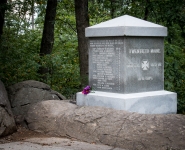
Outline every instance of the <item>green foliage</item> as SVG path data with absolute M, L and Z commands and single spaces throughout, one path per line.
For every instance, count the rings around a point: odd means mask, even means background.
M 165 70 L 164 74 L 165 78 L 165 89 L 167 90 L 176 92 L 178 97 L 178 113 L 183 113 L 185 114 L 185 76 L 185 69 L 184 71 L 185 65 L 185 54 L 182 48 L 171 44 L 166 43 L 165 46 Z
M 50 85 L 52 89 L 58 91 L 64 95 L 69 98 L 69 97 L 73 95 L 78 91 L 79 91 L 80 85 L 79 63 L 78 57 L 77 44 L 77 40 L 76 36 L 72 36 L 66 35 L 62 37 L 61 38 L 61 39 L 56 40 L 53 51 L 51 55 L 46 55 L 41 61 L 42 66 L 45 67 L 49 68 L 49 74 L 47 75 L 47 79 L 46 83 Z
M 44 17 L 43 8 L 41 9 L 40 7 L 44 5 L 43 3 L 36 7 L 40 9 L 39 16 L 36 21 L 36 30 L 31 30 L 29 19 L 25 19 L 24 14 L 22 15 L 16 11 L 15 13 L 11 14 L 7 11 L 6 18 L 6 22 L 4 30 L 4 33 L 0 42 L 0 77 L 7 87 L 12 84 L 26 80 L 40 80 L 39 75 L 37 72 L 40 65 L 49 68 L 49 73 L 47 74 L 47 78 L 44 82 L 50 85 L 52 89 L 57 91 L 63 94 L 64 96 L 69 97 L 79 91 L 80 82 L 79 71 L 79 64 L 77 46 L 77 39 L 76 35 L 75 22 L 74 9 L 70 9 L 75 5 L 69 1 L 64 1 L 63 3 L 59 3 L 55 26 L 55 41 L 53 51 L 51 55 L 47 55 L 41 59 L 39 56 L 40 45 L 41 43 L 43 23 Z M 15 5 L 19 8 L 28 7 L 30 6 L 25 6 L 20 2 L 12 5 L 12 10 Z M 70 3 L 70 7 L 67 5 Z
M 105 1 L 104 3 L 100 3 L 96 1 L 97 2 L 89 2 L 89 10 L 90 26 L 91 26 L 95 24 L 97 24 L 104 21 L 111 19 L 110 12 L 109 13 L 110 9 L 108 8 L 107 7 L 108 3 L 109 5 L 109 1 Z
M 3 80 L 5 84 L 6 85 L 10 85 L 24 80 L 33 79 L 38 80 L 36 71 L 38 70 L 38 64 L 39 56 L 37 50 L 37 48 L 40 43 L 40 41 L 34 36 L 36 36 L 34 32 L 27 33 L 23 35 L 12 36 L 12 32 L 4 30 L 4 34 L 1 40 L 0 51 L 0 66 L 1 66 L 0 70 L 0 74 L 1 80 Z M 29 40 L 29 43 L 26 41 Z
M 31 31 L 27 31 L 24 35 L 21 34 L 16 37 L 8 35 L 6 31 L 2 39 L 0 47 L 0 76 L 2 81 L 8 86 L 15 83 L 26 80 L 40 80 L 37 72 L 39 67 L 39 62 L 41 62 L 41 65 L 49 68 L 50 72 L 47 76 L 47 80 L 44 82 L 51 86 L 51 88 L 63 94 L 67 97 L 69 97 L 75 93 L 79 90 L 80 81 L 79 72 L 79 65 L 77 47 L 77 40 L 76 36 L 63 35 L 60 39 L 57 39 L 55 43 L 53 52 L 51 55 L 47 55 L 41 59 L 40 58 L 38 53 L 39 51 L 41 39 L 41 32 Z
M 52 83 L 50 83 L 54 89 L 60 92 L 66 96 L 67 97 L 69 97 L 79 91 L 80 85 L 80 73 L 79 62 L 77 46 L 76 22 L 75 18 L 74 9 L 74 1 L 72 0 L 63 0 L 62 2 L 58 4 L 55 26 L 55 41 L 53 50 L 52 55 L 53 58 L 52 63 L 52 74 L 51 72 L 52 79 Z

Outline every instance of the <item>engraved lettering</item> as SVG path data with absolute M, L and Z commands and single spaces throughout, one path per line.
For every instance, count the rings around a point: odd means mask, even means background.
M 96 87 L 95 88 L 101 89 L 105 89 L 110 90 L 113 88 L 111 87 L 116 85 L 118 88 L 118 90 L 120 90 L 120 86 L 121 80 L 120 75 L 121 77 L 120 68 L 120 62 L 121 64 L 120 58 L 121 48 L 119 45 L 123 44 L 123 41 L 121 40 L 94 40 L 90 41 L 90 48 L 92 52 L 92 63 L 95 68 L 96 71 L 91 72 L 93 73 L 92 77 L 94 84 L 92 85 Z
M 151 51 L 150 49 L 151 53 L 161 53 L 160 49 L 151 49 Z
M 150 49 L 131 49 L 130 48 L 129 53 L 134 54 L 143 54 L 151 52 L 148 50 Z

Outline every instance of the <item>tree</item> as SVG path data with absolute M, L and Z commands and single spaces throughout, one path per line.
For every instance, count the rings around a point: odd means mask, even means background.
M 146 0 L 146 3 L 144 16 L 144 20 L 147 20 L 149 15 L 149 6 L 150 0 Z
M 45 19 L 43 32 L 41 45 L 40 50 L 40 56 L 41 58 L 46 55 L 49 54 L 51 54 L 54 42 L 54 28 L 56 12 L 57 4 L 57 0 L 48 0 L 47 3 L 47 5 Z M 41 76 L 42 74 L 41 78 L 44 80 L 46 80 L 46 74 L 49 73 L 49 69 L 46 67 L 41 66 L 38 71 Z
M 1 0 L 0 3 L 0 39 L 3 32 L 4 19 L 5 13 L 6 8 L 7 0 Z
M 76 25 L 78 41 L 78 47 L 79 55 L 80 67 L 81 85 L 84 86 L 88 84 L 88 44 L 88 40 L 85 36 L 85 28 L 89 26 L 88 6 L 88 0 L 75 0 L 75 7 Z

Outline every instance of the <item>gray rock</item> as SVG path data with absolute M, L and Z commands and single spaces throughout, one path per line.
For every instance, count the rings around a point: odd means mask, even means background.
M 7 92 L 5 88 L 3 83 L 0 80 L 0 137 L 10 134 L 16 131 L 16 126 L 14 118 L 11 110 L 10 103 L 8 99 Z
M 91 143 L 98 143 L 105 144 L 110 146 L 122 148 L 132 150 L 138 149 L 139 150 L 154 150 L 158 149 L 162 150 L 171 149 L 185 149 L 185 116 L 176 114 L 160 115 L 150 115 L 127 112 L 123 110 L 114 110 L 109 108 L 95 107 L 87 107 L 89 106 L 80 107 L 66 102 L 58 101 L 44 101 L 34 105 L 34 106 L 30 108 L 26 117 L 28 124 L 29 129 L 40 132 L 46 133 L 50 135 L 57 136 L 64 136 L 76 138 L 76 139 Z
M 62 134 L 56 129 L 60 126 L 58 123 L 58 116 L 59 116 L 68 112 L 75 109 L 77 106 L 73 104 L 66 102 L 54 100 L 50 100 L 48 101 L 44 101 L 34 105 L 35 106 L 30 107 L 29 112 L 28 110 L 28 115 L 26 115 L 26 119 L 27 123 L 29 121 L 28 125 L 30 130 L 31 129 L 32 129 L 38 132 L 44 132 L 50 135 L 59 136 L 64 135 L 66 134 Z M 32 113 L 32 111 L 36 112 L 37 113 Z M 40 120 L 39 122 L 37 121 Z
M 51 89 L 47 84 L 40 82 L 32 80 L 27 80 L 29 81 L 24 81 L 13 85 L 9 87 L 8 88 L 8 95 L 10 100 L 13 113 L 15 115 L 16 119 L 16 123 L 26 125 L 22 122 L 24 121 L 24 116 L 31 105 L 41 101 L 50 100 L 61 100 L 66 99 L 64 96 L 57 92 L 52 90 Z

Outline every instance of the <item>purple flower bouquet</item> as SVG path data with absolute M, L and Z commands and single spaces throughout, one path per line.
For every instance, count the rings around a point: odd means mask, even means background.
M 83 90 L 82 93 L 85 95 L 89 94 L 91 89 L 91 87 L 90 86 L 86 86 Z

